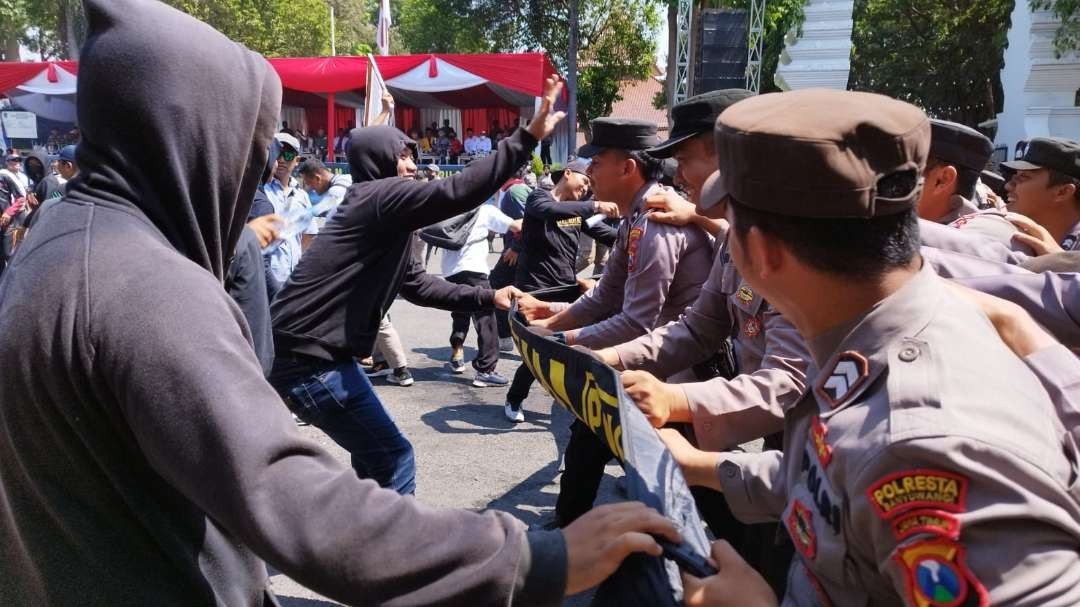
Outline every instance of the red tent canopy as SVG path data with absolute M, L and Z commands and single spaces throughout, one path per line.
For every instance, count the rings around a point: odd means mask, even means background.
M 508 124 L 516 120 L 521 108 L 530 107 L 542 93 L 544 80 L 556 71 L 543 53 L 515 54 L 432 54 L 376 57 L 376 63 L 383 78 L 397 102 L 397 124 L 406 129 L 419 127 L 419 108 L 450 108 L 463 110 L 463 127 L 481 130 L 493 121 Z M 335 103 L 335 94 L 349 92 L 361 96 L 365 90 L 368 61 L 366 57 L 340 56 L 309 58 L 272 58 L 268 60 L 278 74 L 285 89 L 285 103 L 311 109 L 326 105 L 327 133 L 334 133 L 334 126 L 352 110 Z M 0 63 L 0 93 L 71 94 L 78 67 L 76 61 Z

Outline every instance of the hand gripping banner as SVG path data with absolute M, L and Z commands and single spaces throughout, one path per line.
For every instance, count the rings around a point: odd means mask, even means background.
M 708 542 L 692 496 L 677 464 L 649 422 L 623 390 L 618 373 L 585 351 L 574 349 L 547 337 L 525 325 L 515 306 L 510 313 L 511 334 L 524 363 L 547 392 L 599 437 L 625 468 L 628 499 L 640 501 L 662 513 L 674 523 L 684 540 L 681 546 L 665 546 L 665 555 L 677 552 L 702 561 L 709 552 Z M 682 600 L 682 587 L 678 564 L 666 558 L 639 555 L 630 559 L 598 590 L 594 604 L 627 606 L 638 605 L 680 605 Z

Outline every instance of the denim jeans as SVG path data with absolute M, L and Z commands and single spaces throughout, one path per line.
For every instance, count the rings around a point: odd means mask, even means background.
M 302 420 L 320 429 L 351 454 L 351 463 L 358 476 L 375 480 L 381 486 L 404 495 L 415 493 L 415 461 L 411 443 L 403 435 L 375 393 L 369 380 L 356 362 L 332 362 L 295 354 L 278 353 L 269 379 L 292 412 Z

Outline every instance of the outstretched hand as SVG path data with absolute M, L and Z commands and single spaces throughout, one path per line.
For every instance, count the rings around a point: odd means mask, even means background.
M 547 137 L 553 133 L 555 128 L 567 115 L 564 111 L 552 112 L 556 101 L 561 94 L 564 85 L 562 79 L 557 75 L 552 75 L 546 79 L 539 109 L 535 114 L 527 129 L 532 136 L 539 141 Z

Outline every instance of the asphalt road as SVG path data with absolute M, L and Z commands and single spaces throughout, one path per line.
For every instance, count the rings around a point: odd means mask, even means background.
M 450 313 L 418 307 L 399 299 L 391 309 L 391 318 L 404 343 L 416 383 L 410 387 L 393 386 L 381 378 L 375 380 L 376 391 L 414 447 L 417 463 L 417 500 L 438 507 L 505 510 L 529 525 L 551 517 L 557 495 L 562 453 L 568 440 L 571 415 L 552 403 L 552 399 L 535 383 L 525 406 L 526 423 L 515 425 L 505 419 L 501 410 L 507 388 L 472 388 L 472 368 L 464 375 L 452 375 L 446 365 L 449 358 Z M 339 605 L 272 570 L 272 587 L 284 607 L 322 607 Z M 619 501 L 614 480 L 623 473 L 615 463 L 608 466 L 598 502 Z M 337 458 L 348 466 L 348 454 L 314 427 L 303 427 L 300 431 L 324 445 Z M 496 370 L 510 379 L 520 362 L 517 354 L 503 354 Z M 466 361 L 475 354 L 475 333 L 471 330 L 466 347 Z M 589 596 L 570 597 L 566 605 L 587 605 Z M 432 258 L 430 269 L 438 274 L 439 256 Z

